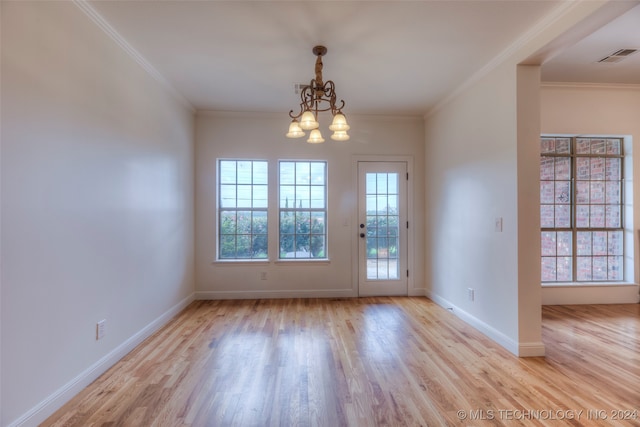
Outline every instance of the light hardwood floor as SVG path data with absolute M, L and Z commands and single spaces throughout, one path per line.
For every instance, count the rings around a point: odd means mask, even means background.
M 427 298 L 386 298 L 219 301 L 198 301 L 137 348 L 46 421 L 43 426 L 375 426 L 593 425 L 640 426 L 640 305 L 578 306 L 543 307 L 543 337 L 547 350 L 546 358 L 517 358 Z M 632 418 L 624 422 L 613 417 Z

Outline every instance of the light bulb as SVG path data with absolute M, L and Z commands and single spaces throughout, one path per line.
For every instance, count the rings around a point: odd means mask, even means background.
M 331 139 L 332 139 L 336 141 L 346 141 L 350 139 L 350 137 L 347 133 L 346 131 L 336 131 L 331 135 Z
M 300 128 L 299 122 L 295 119 L 290 123 L 288 134 L 287 132 L 286 137 L 291 138 L 297 138 L 301 137 L 305 135 L 304 131 Z
M 308 110 L 303 113 L 303 114 L 300 120 L 300 128 L 304 130 L 311 130 L 316 129 L 319 127 L 319 123 L 317 122 L 315 117 L 313 113 Z
M 347 122 L 345 116 L 341 113 L 337 113 L 334 117 L 332 123 L 329 127 L 330 130 L 335 131 L 346 131 L 350 129 L 350 127 Z
M 310 134 L 309 139 L 306 141 L 309 143 L 322 143 L 325 141 L 322 137 L 321 132 L 317 129 L 313 129 Z

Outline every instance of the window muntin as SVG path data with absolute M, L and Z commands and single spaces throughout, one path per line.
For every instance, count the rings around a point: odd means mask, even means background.
M 245 259 L 268 259 L 268 165 L 266 161 L 250 160 L 219 160 L 218 167 L 218 259 L 222 260 Z
M 326 193 L 327 165 L 325 161 L 279 161 L 279 259 L 327 259 L 326 243 L 327 235 L 326 224 L 327 212 Z
M 623 144 L 621 138 L 583 137 L 574 138 L 562 137 L 542 137 L 541 142 L 540 191 L 541 235 L 542 251 L 541 256 L 542 282 L 554 282 L 623 281 L 623 203 L 622 197 L 623 181 Z
M 399 173 L 381 173 L 369 172 L 365 174 L 366 208 L 366 222 L 367 280 L 391 280 L 400 278 L 399 245 L 400 234 L 399 185 Z

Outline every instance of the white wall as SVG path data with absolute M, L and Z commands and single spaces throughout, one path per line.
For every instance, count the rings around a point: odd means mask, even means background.
M 190 299 L 193 294 L 193 114 L 174 98 L 71 2 L 2 2 L 2 149 L 1 153 L 2 207 L 1 257 L 2 261 L 2 425 L 35 425 L 64 402 Z M 107 335 L 103 340 L 95 341 L 96 321 L 107 319 Z
M 353 218 L 356 202 L 352 176 L 354 155 L 379 155 L 382 161 L 394 155 L 413 157 L 414 163 L 414 206 L 413 217 L 417 220 L 411 231 L 417 236 L 422 236 L 424 231 L 423 213 L 424 209 L 423 173 L 424 151 L 423 118 L 405 118 L 368 117 L 349 115 L 351 141 L 345 142 L 334 142 L 325 134 L 326 143 L 315 145 L 306 143 L 304 139 L 288 139 L 284 137 L 290 121 L 287 114 L 224 113 L 198 113 L 196 121 L 196 285 L 198 298 L 308 297 L 357 296 L 357 286 L 353 273 L 353 266 L 356 262 L 352 243 L 357 240 L 357 225 Z M 276 189 L 277 161 L 281 159 L 299 159 L 328 160 L 328 203 L 329 263 L 297 262 L 239 263 L 216 263 L 216 162 L 217 158 L 240 158 L 265 159 L 269 161 L 270 184 Z M 411 276 L 409 294 L 424 295 L 424 270 L 421 262 L 424 257 L 424 245 L 421 238 L 417 238 L 412 254 L 414 270 Z M 270 198 L 271 218 L 277 218 L 277 201 Z M 273 236 L 277 234 L 276 221 L 270 221 L 269 233 Z M 260 280 L 260 272 L 267 272 L 267 280 Z M 273 197 L 276 191 L 269 191 Z
M 625 162 L 625 198 L 629 205 L 635 206 L 632 215 L 627 215 L 625 219 L 627 231 L 625 235 L 626 253 L 634 255 L 625 257 L 625 280 L 629 285 L 613 285 L 599 286 L 591 284 L 583 286 L 544 285 L 542 293 L 543 304 L 586 304 L 609 303 L 635 303 L 639 301 L 639 271 L 637 249 L 639 245 L 637 227 L 640 222 L 640 187 L 633 182 L 633 171 L 640 171 L 640 157 L 639 153 L 640 135 L 640 86 L 560 84 L 545 84 L 541 91 L 541 125 L 542 133 L 549 134 L 592 135 L 615 135 L 627 137 L 631 145 L 626 145 L 627 154 L 632 154 L 631 162 Z M 634 151 L 629 153 L 629 147 Z
M 426 245 L 430 249 L 425 260 L 428 286 L 427 295 L 517 355 L 530 356 L 544 355 L 544 345 L 541 340 L 541 294 L 539 266 L 540 243 L 534 232 L 539 229 L 539 212 L 532 207 L 539 206 L 539 192 L 535 188 L 537 181 L 534 172 L 539 166 L 539 157 L 533 147 L 540 132 L 539 113 L 539 94 L 535 82 L 539 75 L 538 65 L 551 53 L 585 35 L 585 28 L 598 20 L 591 19 L 607 2 L 572 2 L 559 4 L 554 12 L 517 40 L 426 118 L 426 199 L 428 203 Z M 503 218 L 503 232 L 495 232 L 495 218 Z M 468 300 L 468 288 L 475 289 L 475 301 Z
M 427 262 L 429 296 L 444 307 L 452 307 L 454 312 L 512 351 L 517 352 L 518 330 L 517 170 L 516 165 L 515 74 L 510 67 L 502 66 L 427 119 L 426 128 L 426 188 L 429 204 L 427 224 L 427 247 L 431 248 Z M 495 232 L 495 218 L 502 218 L 502 232 Z M 475 289 L 475 300 L 470 302 L 467 295 L 468 288 Z

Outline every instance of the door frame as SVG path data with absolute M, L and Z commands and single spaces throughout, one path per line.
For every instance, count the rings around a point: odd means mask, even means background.
M 351 168 L 352 172 L 352 190 L 353 198 L 350 230 L 352 234 L 351 243 L 352 273 L 352 289 L 355 296 L 359 296 L 359 237 L 358 188 L 358 162 L 406 162 L 409 178 L 407 181 L 407 220 L 409 223 L 409 231 L 407 234 L 407 267 L 409 274 L 407 281 L 407 296 L 420 295 L 424 294 L 414 291 L 415 263 L 415 234 L 411 230 L 415 229 L 414 208 L 414 161 L 413 156 L 392 155 L 388 156 L 378 155 L 353 155 Z

